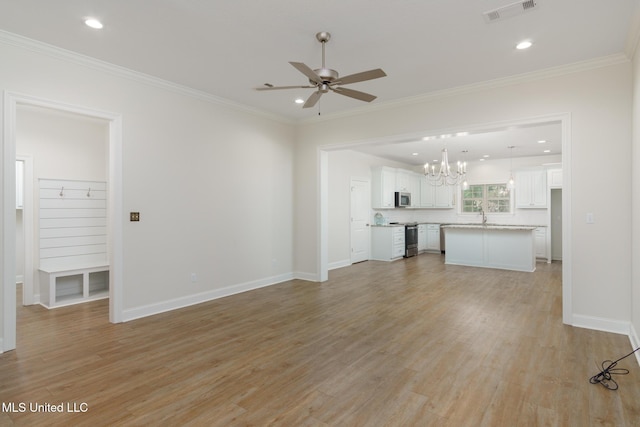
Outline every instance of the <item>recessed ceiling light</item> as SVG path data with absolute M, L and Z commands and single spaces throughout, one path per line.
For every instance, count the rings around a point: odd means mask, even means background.
M 546 140 L 539 140 L 537 141 L 539 144 L 543 144 L 547 142 Z
M 550 153 L 552 151 L 550 150 L 545 150 L 542 152 L 546 153 Z
M 304 99 L 300 98 L 296 98 L 294 102 L 297 104 L 301 104 L 305 102 Z
M 479 161 L 485 161 L 485 158 L 480 158 Z
M 84 21 L 86 25 L 94 29 L 101 29 L 103 28 L 103 24 L 97 19 L 93 18 L 88 18 Z
M 486 154 L 482 156 L 485 158 L 487 158 L 491 156 L 487 154 Z
M 518 50 L 522 50 L 530 48 L 532 46 L 532 42 L 530 41 L 522 41 L 516 45 L 516 47 Z
M 427 136 L 422 138 L 424 141 L 428 141 L 436 138 L 432 136 Z
M 455 134 L 457 135 L 455 136 L 465 136 L 469 135 L 469 132 L 459 132 Z
M 414 156 L 416 156 L 420 153 L 415 152 L 411 154 Z

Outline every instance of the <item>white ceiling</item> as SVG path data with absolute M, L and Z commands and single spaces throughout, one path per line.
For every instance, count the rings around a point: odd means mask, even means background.
M 427 135 L 400 139 L 391 143 L 387 142 L 379 144 L 367 144 L 356 148 L 358 151 L 411 165 L 423 165 L 427 162 L 439 165 L 441 158 L 441 149 L 447 148 L 449 161 L 452 165 L 459 161 L 466 161 L 471 162 L 501 159 L 512 157 L 533 157 L 556 156 L 561 154 L 562 144 L 561 126 L 559 122 L 549 122 L 540 124 L 494 129 L 484 129 L 480 131 L 470 132 L 460 129 L 459 134 L 451 133 L 439 135 Z
M 261 92 L 254 90 L 267 82 L 276 85 L 307 85 L 307 78 L 290 65 L 289 61 L 303 62 L 313 68 L 321 66 L 321 46 L 314 36 L 318 31 L 329 31 L 333 36 L 326 46 L 326 66 L 344 75 L 381 67 L 388 77 L 352 84 L 349 88 L 378 95 L 372 104 L 382 105 L 437 91 L 623 53 L 639 0 L 536 0 L 537 6 L 533 11 L 487 23 L 482 13 L 509 4 L 514 0 L 279 0 L 260 1 L 256 0 L 0 0 L 0 29 L 183 85 L 235 103 L 295 121 L 310 119 L 318 114 L 318 108 L 303 109 L 292 101 L 297 97 L 307 98 L 313 89 L 298 89 Z M 329 92 L 322 97 L 319 107 L 324 116 L 367 107 L 367 103 Z M 84 17 L 98 17 L 104 24 L 103 30 L 93 30 L 83 24 Z M 515 44 L 524 39 L 532 40 L 534 46 L 524 51 L 515 50 Z M 501 140 L 500 147 L 519 144 Z M 477 135 L 478 144 L 489 135 Z M 420 151 L 406 146 L 407 151 Z

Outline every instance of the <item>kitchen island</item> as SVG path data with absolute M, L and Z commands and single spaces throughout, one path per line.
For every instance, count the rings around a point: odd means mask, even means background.
M 531 272 L 535 271 L 536 264 L 535 245 L 535 226 L 493 225 L 472 224 L 462 225 L 452 225 L 441 226 L 445 236 L 445 264 L 461 265 Z

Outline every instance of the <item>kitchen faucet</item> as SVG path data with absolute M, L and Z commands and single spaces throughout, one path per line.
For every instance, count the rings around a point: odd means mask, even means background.
M 482 216 L 482 224 L 485 225 L 486 225 L 487 221 L 487 217 L 485 213 L 483 207 L 482 209 L 481 207 L 480 212 Z

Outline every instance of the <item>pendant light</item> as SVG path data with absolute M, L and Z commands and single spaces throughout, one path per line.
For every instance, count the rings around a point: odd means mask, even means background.
M 510 177 L 507 184 L 508 189 L 510 190 L 514 189 L 515 185 L 515 181 L 513 175 L 513 170 L 512 163 L 513 157 L 512 153 L 513 149 L 516 146 L 511 145 L 511 146 L 506 147 L 510 149 Z

